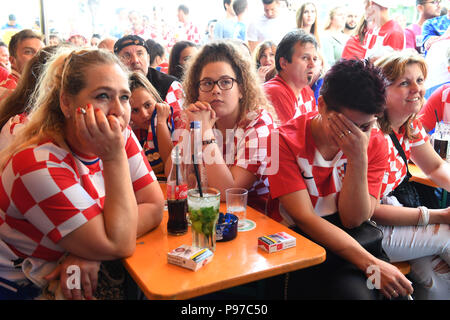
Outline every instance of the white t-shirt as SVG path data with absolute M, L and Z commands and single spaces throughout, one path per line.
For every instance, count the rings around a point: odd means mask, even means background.
M 292 19 L 292 17 L 286 14 L 280 14 L 277 18 L 269 19 L 264 15 L 261 16 L 254 21 L 250 23 L 248 28 L 247 35 L 247 41 L 261 42 L 266 40 L 270 40 L 278 44 L 284 36 L 288 32 L 295 29 L 295 19 Z

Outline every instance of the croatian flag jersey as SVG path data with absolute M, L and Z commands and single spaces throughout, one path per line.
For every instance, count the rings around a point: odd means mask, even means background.
M 364 41 L 364 47 L 366 50 L 365 54 L 365 58 L 369 58 L 373 54 L 379 54 L 383 47 L 389 47 L 394 50 L 399 51 L 403 50 L 405 47 L 406 41 L 403 29 L 402 29 L 398 23 L 393 20 L 386 22 L 380 29 L 379 27 L 369 30 L 366 35 Z
M 435 91 L 433 93 L 429 98 L 419 113 L 419 117 L 422 124 L 429 130 L 433 129 L 436 124 L 436 112 L 439 120 L 450 124 L 450 84 L 445 84 Z
M 47 141 L 37 145 L 33 145 L 15 154 L 6 165 L 1 175 L 0 188 L 0 277 L 8 276 L 8 267 L 12 268 L 5 263 L 9 257 L 14 256 L 24 259 L 28 257 L 38 258 L 42 261 L 57 261 L 64 253 L 64 249 L 57 244 L 60 240 L 102 212 L 105 198 L 105 188 L 103 174 L 103 162 L 98 158 L 84 158 L 58 146 L 55 142 Z M 128 159 L 133 188 L 135 192 L 156 181 L 156 177 L 147 161 L 137 140 L 129 127 L 123 132 L 126 142 L 125 147 Z
M 346 156 L 340 150 L 332 160 L 325 160 L 316 147 L 311 133 L 311 121 L 318 113 L 310 113 L 296 118 L 280 128 L 279 151 L 279 159 L 280 165 L 278 174 L 269 176 L 269 183 L 271 200 L 269 214 L 272 218 L 288 226 L 293 226 L 294 222 L 279 202 L 277 198 L 287 194 L 306 189 L 309 194 L 314 211 L 320 216 L 326 216 L 337 212 L 339 193 L 342 187 L 347 165 Z M 372 129 L 368 150 L 368 178 L 369 194 L 377 199 L 383 175 L 387 164 L 387 147 L 385 139 L 379 130 Z
M 386 196 L 398 186 L 403 180 L 406 177 L 407 173 L 406 165 L 397 150 L 389 135 L 385 135 L 385 138 L 388 144 L 389 151 L 388 162 L 388 167 L 383 179 L 382 186 L 381 197 Z M 405 153 L 406 159 L 409 160 L 411 155 L 411 147 L 417 147 L 427 142 L 429 138 L 424 129 L 420 120 L 417 119 L 412 122 L 413 134 L 417 138 L 411 141 L 404 136 L 405 132 L 405 128 L 402 126 L 399 133 L 395 133 L 397 138 Z
M 263 87 L 277 114 L 279 121 L 283 124 L 301 115 L 312 111 L 316 111 L 317 107 L 315 101 L 314 93 L 311 88 L 307 86 L 301 90 L 299 97 L 297 98 L 290 86 L 278 75 L 272 79 L 264 83 Z

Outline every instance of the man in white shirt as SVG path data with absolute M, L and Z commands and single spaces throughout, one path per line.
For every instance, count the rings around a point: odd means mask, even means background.
M 252 52 L 259 43 L 265 40 L 273 40 L 277 45 L 286 33 L 295 27 L 295 20 L 287 19 L 281 11 L 279 0 L 262 0 L 264 8 L 264 15 L 261 16 L 254 21 L 250 23 L 247 34 L 247 37 L 250 48 Z

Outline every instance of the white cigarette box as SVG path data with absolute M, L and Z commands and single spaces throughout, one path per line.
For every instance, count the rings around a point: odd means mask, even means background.
M 270 253 L 275 252 L 296 246 L 296 238 L 284 232 L 280 232 L 275 234 L 264 236 L 258 238 L 258 246 L 264 250 Z
M 174 264 L 191 270 L 196 271 L 211 261 L 214 255 L 212 251 L 206 248 L 198 248 L 183 244 L 179 247 L 169 252 L 167 256 L 168 260 L 168 263 Z

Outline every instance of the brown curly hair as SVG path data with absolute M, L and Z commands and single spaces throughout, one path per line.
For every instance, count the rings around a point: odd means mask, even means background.
M 240 101 L 240 110 L 238 122 L 239 124 L 249 112 L 258 110 L 262 108 L 267 110 L 275 120 L 276 114 L 271 105 L 267 99 L 260 85 L 250 57 L 243 49 L 229 41 L 219 41 L 206 44 L 189 63 L 183 84 L 186 98 L 185 103 L 186 105 L 197 102 L 199 95 L 199 86 L 200 76 L 204 67 L 208 64 L 216 62 L 228 62 L 236 75 L 236 79 L 242 93 L 243 97 Z

